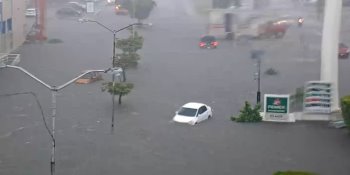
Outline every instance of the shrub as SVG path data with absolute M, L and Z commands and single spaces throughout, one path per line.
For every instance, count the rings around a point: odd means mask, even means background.
M 240 111 L 240 113 L 238 117 L 236 117 L 232 116 L 231 119 L 232 121 L 241 122 L 258 122 L 262 121 L 262 117 L 260 115 L 260 110 L 261 106 L 259 104 L 254 107 L 251 106 L 249 102 L 247 102 L 246 100 L 245 105 Z
M 290 98 L 292 110 L 296 110 L 299 111 L 303 109 L 304 93 L 304 87 L 300 87 L 296 89 L 295 93 L 290 96 Z
M 341 101 L 342 116 L 343 116 L 345 123 L 346 124 L 348 129 L 350 129 L 350 96 L 346 96 L 342 98 Z
M 273 174 L 274 175 L 316 175 L 318 174 L 308 172 L 294 171 L 290 171 L 280 172 L 280 171 Z
M 277 75 L 278 73 L 278 71 L 274 70 L 276 69 L 270 68 L 266 70 L 265 73 L 267 75 Z

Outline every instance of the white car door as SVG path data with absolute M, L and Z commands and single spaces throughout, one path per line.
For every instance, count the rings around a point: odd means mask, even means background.
M 200 122 L 206 119 L 207 119 L 207 113 L 208 111 L 206 107 L 204 106 L 203 106 L 199 108 L 198 113 L 198 122 Z
M 205 106 L 203 106 L 203 112 L 204 110 L 203 115 L 203 120 L 204 120 L 208 119 L 209 113 L 209 111 L 207 107 Z

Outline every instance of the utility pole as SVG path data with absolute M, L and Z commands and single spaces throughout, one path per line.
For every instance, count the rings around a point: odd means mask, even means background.
M 56 112 L 57 108 L 56 101 L 57 92 L 63 89 L 69 85 L 73 83 L 78 79 L 82 77 L 87 74 L 95 72 L 101 72 L 106 73 L 112 69 L 102 70 L 89 70 L 84 73 L 61 85 L 57 87 L 55 86 L 51 86 L 38 78 L 23 68 L 22 67 L 7 65 L 2 65 L 1 64 L 0 69 L 7 68 L 16 69 L 21 71 L 39 83 L 47 88 L 51 91 L 52 105 L 52 131 L 51 130 L 52 142 L 51 156 L 50 165 L 50 169 L 51 175 L 55 175 L 55 164 L 56 166 L 55 157 L 56 142 L 55 139 L 55 126 Z
M 325 0 L 325 5 L 323 29 L 322 41 L 321 58 L 321 73 L 320 77 L 321 81 L 332 82 L 332 100 L 331 111 L 337 111 L 340 109 L 339 104 L 339 99 L 338 78 L 339 74 L 338 65 L 338 53 L 339 35 L 341 23 L 342 7 L 342 0 Z

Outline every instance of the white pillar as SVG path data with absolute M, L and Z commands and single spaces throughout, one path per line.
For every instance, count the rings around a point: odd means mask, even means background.
M 331 110 L 334 111 L 339 110 L 339 99 L 338 76 L 339 73 L 338 68 L 338 53 L 339 35 L 341 23 L 342 5 L 342 0 L 325 0 L 324 22 L 323 25 L 322 45 L 321 50 L 321 81 L 331 82 L 333 86 L 333 92 L 332 105 Z

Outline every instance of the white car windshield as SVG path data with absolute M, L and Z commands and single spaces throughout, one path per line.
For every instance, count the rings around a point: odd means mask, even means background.
M 186 116 L 190 117 L 194 117 L 196 115 L 197 111 L 197 109 L 189 108 L 182 107 L 178 112 L 178 115 Z

